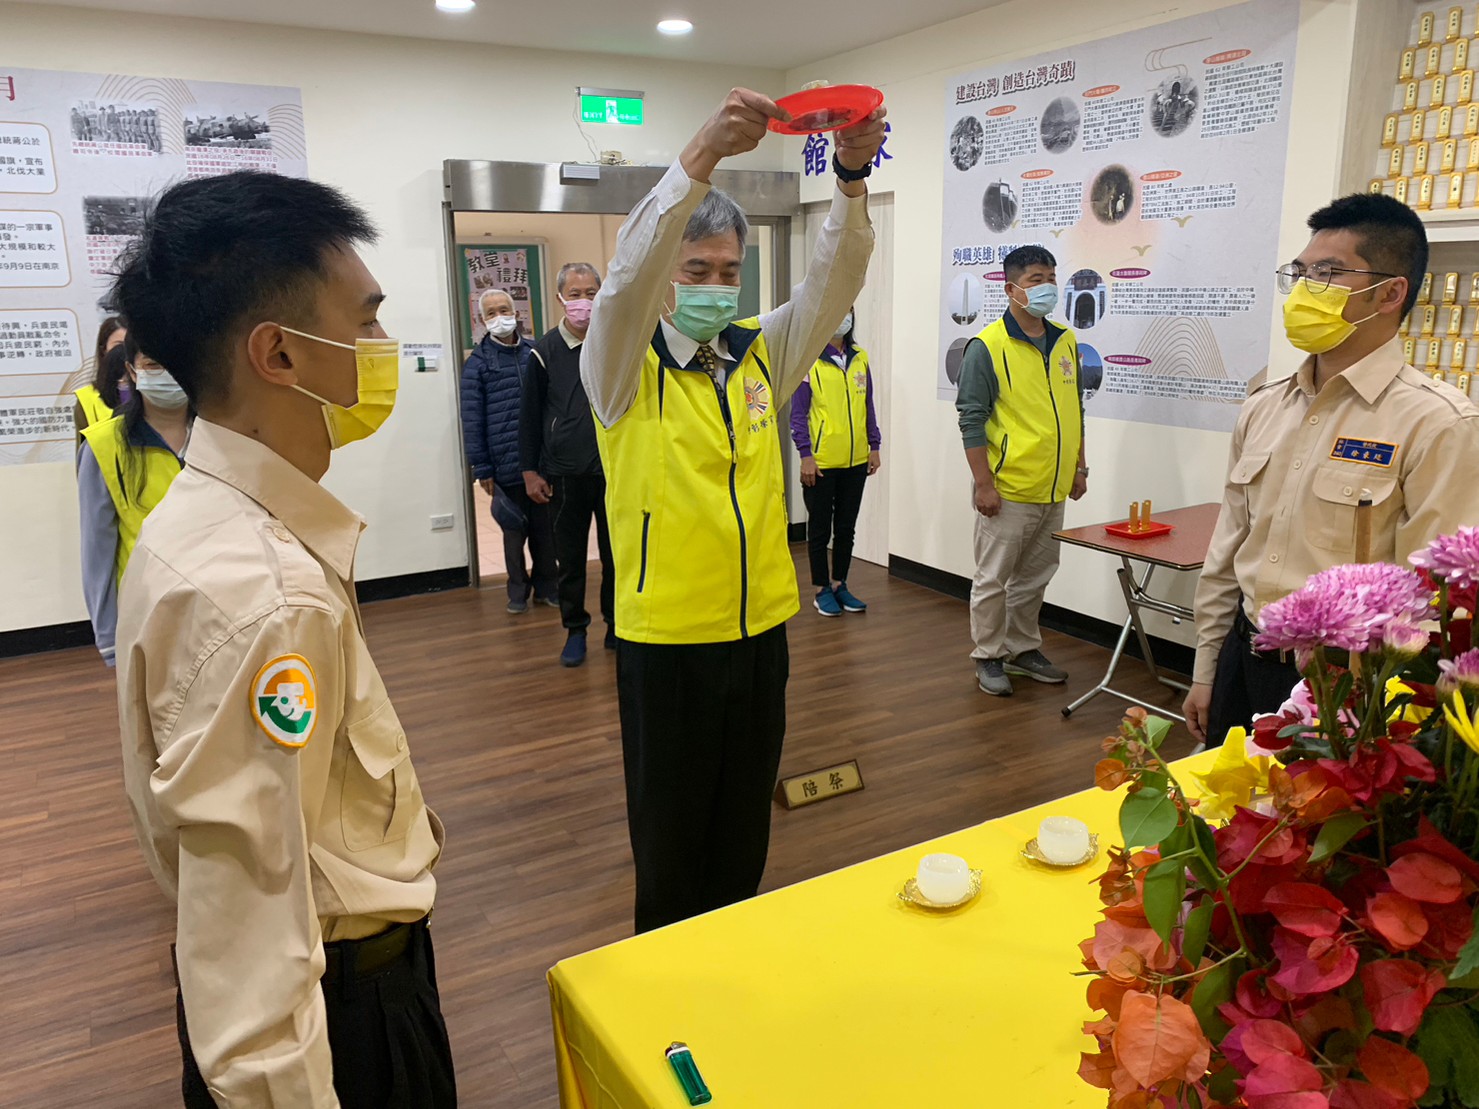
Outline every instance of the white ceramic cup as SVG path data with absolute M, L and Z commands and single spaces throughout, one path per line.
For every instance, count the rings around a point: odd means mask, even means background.
M 949 854 L 932 854 L 926 856 L 920 861 L 916 877 L 916 884 L 921 895 L 930 901 L 941 904 L 948 904 L 962 900 L 970 892 L 971 876 L 967 862 L 961 857 Z
M 1055 817 L 1045 818 L 1040 824 L 1037 842 L 1041 854 L 1051 862 L 1062 864 L 1076 863 L 1086 856 L 1090 849 L 1089 828 L 1084 822 L 1070 817 Z

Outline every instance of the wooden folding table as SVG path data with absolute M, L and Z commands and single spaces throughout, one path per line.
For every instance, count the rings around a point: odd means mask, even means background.
M 1058 531 L 1054 537 L 1061 542 L 1117 556 L 1121 564 L 1117 574 L 1128 612 L 1104 677 L 1098 685 L 1061 710 L 1065 718 L 1102 692 L 1181 721 L 1184 717 L 1112 688 L 1111 684 L 1132 632 L 1137 636 L 1143 657 L 1153 677 L 1169 687 L 1185 691 L 1190 687 L 1159 672 L 1148 637 L 1139 617 L 1144 609 L 1168 614 L 1176 622 L 1193 619 L 1193 609 L 1152 595 L 1148 589 L 1156 569 L 1164 568 L 1180 572 L 1199 571 L 1204 563 L 1220 507 L 1215 502 L 1157 513 L 1155 521 L 1173 526 L 1170 534 L 1144 539 L 1121 538 L 1106 531 L 1105 523 Z M 1145 565 L 1138 578 L 1131 562 Z

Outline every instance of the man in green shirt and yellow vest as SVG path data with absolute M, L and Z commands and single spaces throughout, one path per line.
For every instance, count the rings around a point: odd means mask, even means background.
M 636 870 L 636 930 L 645 932 L 756 894 L 768 852 L 770 809 L 784 734 L 788 653 L 784 623 L 800 609 L 795 568 L 788 546 L 778 419 L 782 408 L 847 312 L 862 285 L 873 242 L 863 183 L 883 138 L 883 110 L 837 135 L 834 167 L 840 183 L 805 277 L 789 302 L 755 319 L 736 321 L 748 221 L 738 205 L 709 181 L 720 160 L 755 149 L 772 118 L 789 119 L 768 97 L 736 88 L 627 219 L 595 305 L 581 358 L 582 378 L 597 419 L 615 571 L 618 686 L 630 833 Z
M 957 403 L 965 452 L 974 482 L 976 572 L 971 591 L 971 624 L 978 686 L 989 695 L 1009 696 L 1012 692 L 1011 674 L 1050 684 L 1063 683 L 1068 675 L 1044 657 L 1038 619 L 1047 587 L 1059 564 L 1059 547 L 1052 535 L 1063 527 L 1065 500 L 1082 498 L 1087 488 L 1079 355 L 1074 333 L 1045 319 L 1057 307 L 1056 259 L 1041 246 L 1023 246 L 1009 253 L 1003 262 L 1009 309 L 968 343 L 963 356 Z

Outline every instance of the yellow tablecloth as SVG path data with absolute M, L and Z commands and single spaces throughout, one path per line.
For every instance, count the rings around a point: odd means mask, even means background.
M 1119 796 L 1092 789 L 759 897 L 717 912 L 563 961 L 548 973 L 563 1109 L 681 1109 L 688 1104 L 662 1053 L 673 1040 L 687 1042 L 718 1106 L 748 1109 L 1060 1109 L 1104 1106 L 1105 1095 L 1077 1078 L 1079 1052 L 1093 1046 L 1080 1027 L 1089 1014 L 1077 943 L 1090 935 L 1098 918 L 1097 879 L 1104 859 L 1075 870 L 1053 871 L 1021 859 L 1019 852 L 1046 814 L 1076 815 L 1100 835 L 1103 849 L 1116 842 Z M 971 905 L 948 913 L 929 912 L 901 904 L 896 895 L 924 853 L 954 852 L 984 871 L 983 892 Z M 1210 764 L 1211 753 L 1178 765 L 1178 778 L 1191 789 L 1185 770 Z

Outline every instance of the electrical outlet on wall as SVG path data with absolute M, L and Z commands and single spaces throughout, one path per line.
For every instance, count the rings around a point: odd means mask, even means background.
M 430 517 L 432 531 L 445 531 L 452 530 L 454 523 L 454 516 L 451 514 L 437 514 Z

